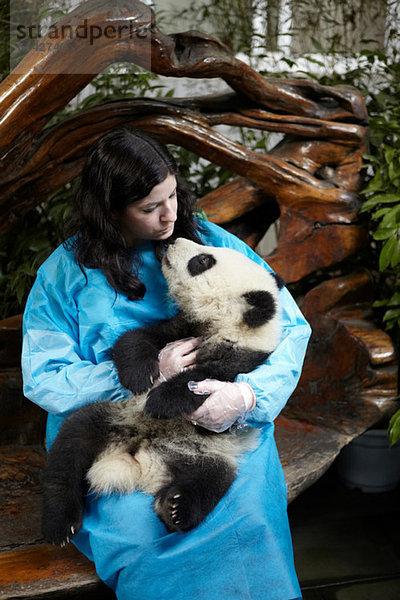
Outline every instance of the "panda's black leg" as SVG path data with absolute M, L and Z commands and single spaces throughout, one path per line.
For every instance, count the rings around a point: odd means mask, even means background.
M 74 452 L 71 461 L 59 461 L 57 456 L 53 455 L 43 472 L 42 477 L 42 531 L 45 539 L 50 543 L 61 546 L 70 541 L 82 526 L 85 491 L 81 469 L 78 472 L 74 471 Z
M 220 458 L 202 457 L 201 461 L 189 463 L 183 466 L 176 463 L 170 466 L 174 476 L 172 481 L 156 494 L 154 506 L 157 514 L 165 524 L 169 531 L 183 532 L 188 531 L 199 525 L 214 508 L 230 487 L 236 476 L 236 470 L 232 465 Z
M 108 403 L 86 406 L 70 416 L 64 424 L 48 454 L 46 464 L 41 474 L 42 492 L 42 531 L 46 540 L 56 545 L 64 545 L 81 529 L 85 497 L 88 490 L 86 475 L 95 458 L 101 451 L 105 443 L 107 428 Z

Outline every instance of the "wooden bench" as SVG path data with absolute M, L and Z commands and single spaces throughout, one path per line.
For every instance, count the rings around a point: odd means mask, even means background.
M 236 178 L 198 201 L 210 220 L 228 228 L 255 248 L 272 222 L 281 219 L 277 250 L 265 258 L 285 279 L 314 329 L 301 380 L 290 402 L 276 422 L 276 437 L 288 487 L 289 502 L 321 476 L 331 464 L 344 445 L 392 411 L 397 389 L 397 365 L 390 337 L 374 325 L 371 312 L 372 284 L 366 271 L 354 269 L 346 260 L 365 246 L 368 232 L 358 220 L 358 190 L 362 155 L 367 147 L 366 113 L 362 99 L 355 89 L 339 86 L 331 88 L 307 81 L 266 78 L 233 57 L 219 41 L 199 32 L 165 35 L 150 23 L 149 10 L 136 0 L 123 13 L 102 12 L 103 3 L 93 0 L 73 12 L 89 25 L 116 25 L 138 20 L 152 42 L 151 70 L 172 77 L 222 77 L 233 91 L 213 97 L 156 100 L 143 98 L 104 103 L 43 131 L 47 121 L 83 88 L 106 63 L 122 57 L 137 64 L 146 64 L 145 47 L 136 39 L 109 41 L 103 36 L 86 49 L 77 37 L 69 41 L 67 53 L 57 49 L 44 54 L 33 50 L 0 86 L 0 111 L 3 117 L 0 133 L 0 154 L 3 168 L 0 177 L 0 210 L 3 232 L 18 212 L 24 211 L 79 174 L 87 147 L 99 134 L 125 123 L 144 129 L 165 142 L 180 145 L 237 174 Z M 21 347 L 21 315 L 0 322 L 0 504 L 0 598 L 113 598 L 113 594 L 98 580 L 92 565 L 71 546 L 59 550 L 44 543 L 40 531 L 39 472 L 44 459 L 43 448 L 45 413 L 23 398 L 19 362 Z M 283 133 L 283 139 L 268 152 L 254 151 L 231 140 L 214 129 L 218 123 Z M 76 64 L 83 65 L 83 74 L 74 72 Z M 59 64 L 64 65 L 64 74 L 59 74 Z

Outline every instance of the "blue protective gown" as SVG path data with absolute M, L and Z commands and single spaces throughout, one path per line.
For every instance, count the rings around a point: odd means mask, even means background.
M 298 381 L 310 332 L 310 328 L 287 290 L 281 290 L 283 335 L 279 346 L 264 364 L 251 373 L 238 375 L 237 381 L 247 381 L 255 391 L 257 403 L 247 420 L 248 425 L 262 428 L 260 445 L 242 458 L 239 474 L 229 491 L 202 524 L 188 533 L 168 533 L 152 508 L 152 497 L 140 492 L 124 495 L 88 497 L 83 527 L 74 540 L 75 545 L 94 561 L 99 577 L 115 590 L 119 600 L 221 600 L 290 600 L 301 596 L 294 566 L 291 539 L 287 518 L 286 487 L 274 439 L 273 421 L 287 401 Z M 92 402 L 111 399 L 117 401 L 131 395 L 119 382 L 116 370 L 107 353 L 123 331 L 173 316 L 177 309 L 170 297 L 151 242 L 135 249 L 141 256 L 140 279 L 145 283 L 147 291 L 143 300 L 133 302 L 113 290 L 99 269 L 86 269 L 87 283 L 71 252 L 60 245 L 40 268 L 25 309 L 22 362 L 25 395 L 49 413 L 47 424 L 47 445 L 52 444 L 62 422 L 71 411 Z M 217 226 L 207 222 L 202 237 L 206 245 L 234 248 L 269 268 L 254 252 L 238 239 Z

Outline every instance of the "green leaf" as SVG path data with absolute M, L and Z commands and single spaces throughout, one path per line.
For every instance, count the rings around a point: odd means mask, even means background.
M 390 306 L 396 305 L 400 305 L 400 290 L 399 292 L 395 292 L 387 302 L 387 305 Z
M 372 306 L 375 307 L 380 307 L 389 305 L 388 304 L 388 300 L 386 299 L 382 299 L 384 300 L 378 300 L 374 301 Z
M 400 263 L 400 241 L 399 236 L 397 236 L 396 241 L 396 243 L 391 255 L 390 264 L 391 267 L 394 268 Z
M 390 265 L 391 257 L 396 245 L 397 241 L 395 237 L 391 237 L 384 245 L 380 253 L 379 258 L 379 271 L 383 271 Z
M 388 309 L 385 313 L 383 319 L 384 322 L 395 319 L 398 319 L 400 316 L 400 307 L 396 307 L 398 308 Z
M 383 219 L 382 220 L 382 226 L 387 227 L 392 221 L 394 225 L 398 223 L 399 223 L 400 219 L 400 203 L 393 208 L 385 209 L 387 211 Z
M 16 295 L 18 303 L 21 304 L 25 293 L 26 288 L 25 281 L 21 280 L 22 281 L 19 281 L 16 287 Z
M 373 195 L 374 200 L 380 203 L 386 204 L 387 203 L 399 203 L 400 201 L 400 194 L 396 193 L 391 193 L 387 194 L 378 194 L 374 196 Z
M 384 228 L 378 228 L 374 234 L 373 233 L 373 238 L 376 240 L 383 240 L 387 239 L 396 234 L 398 228 L 396 227 L 386 227 Z
M 400 410 L 398 410 L 392 417 L 390 420 L 389 424 L 388 431 L 389 436 L 391 445 L 393 445 L 400 440 Z
M 325 53 L 324 49 L 320 42 L 314 38 L 312 36 L 311 39 L 312 44 L 317 51 L 323 54 Z
M 364 212 L 370 210 L 374 208 L 380 204 L 392 203 L 396 203 L 396 204 L 400 202 L 400 194 L 376 194 L 371 197 L 365 202 L 363 204 L 359 212 Z
M 382 207 L 377 210 L 372 214 L 372 218 L 375 220 L 377 220 L 388 213 L 392 209 L 389 207 Z M 383 224 L 383 219 L 382 222 Z
M 362 195 L 367 195 L 374 192 L 380 191 L 385 189 L 380 172 L 378 171 L 374 176 L 373 178 L 368 184 L 361 192 Z
M 396 186 L 397 185 L 397 181 L 399 178 L 400 172 L 399 167 L 393 160 L 389 165 L 388 172 L 390 181 Z

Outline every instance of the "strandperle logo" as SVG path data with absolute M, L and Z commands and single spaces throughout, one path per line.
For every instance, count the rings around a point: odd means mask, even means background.
M 112 0 L 108 3 L 100 2 L 90 2 L 78 4 L 79 0 L 61 0 L 51 3 L 51 8 L 42 0 L 38 0 L 28 5 L 25 0 L 10 0 L 10 67 L 17 73 L 25 74 L 34 68 L 43 73 L 62 74 L 96 74 L 100 63 L 133 61 L 137 58 L 138 69 L 151 70 L 151 27 L 152 15 L 150 7 L 140 2 L 132 2 L 132 6 L 124 0 Z M 40 52 L 40 56 L 29 57 L 30 52 Z
M 90 45 L 93 45 L 95 41 L 103 37 L 111 40 L 120 39 L 146 38 L 149 34 L 149 28 L 145 26 L 139 26 L 135 23 L 123 24 L 115 25 L 111 24 L 107 24 L 103 27 L 97 24 L 88 24 L 88 20 L 86 17 L 82 23 L 75 26 L 68 24 L 57 24 L 51 25 L 47 31 L 43 33 L 41 24 L 19 24 L 15 27 L 17 40 L 26 40 L 28 39 L 33 41 L 33 47 L 37 46 L 39 41 L 46 35 L 46 43 L 60 43 L 76 38 L 84 40 L 88 40 Z

